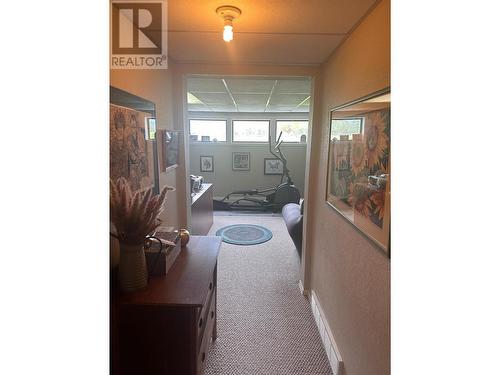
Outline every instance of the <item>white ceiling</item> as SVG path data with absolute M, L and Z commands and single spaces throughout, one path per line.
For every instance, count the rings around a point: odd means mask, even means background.
M 188 111 L 231 112 L 308 112 L 311 93 L 311 82 L 309 78 L 292 78 L 282 79 L 260 78 L 226 78 L 190 77 L 187 79 L 188 105 Z
M 374 4 L 377 0 L 199 0 L 168 0 L 168 43 L 169 57 L 178 62 L 269 64 L 302 65 L 317 65 L 323 63 L 349 32 Z M 234 40 L 228 44 L 222 40 L 223 20 L 216 15 L 215 9 L 222 5 L 233 5 L 241 9 L 242 14 L 234 23 Z

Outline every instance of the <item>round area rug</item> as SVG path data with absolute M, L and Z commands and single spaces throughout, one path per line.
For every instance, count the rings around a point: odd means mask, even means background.
M 222 237 L 222 241 L 230 244 L 243 245 L 251 245 L 263 243 L 269 241 L 272 237 L 272 232 L 266 228 L 258 225 L 246 224 L 236 224 L 234 225 L 230 225 L 222 228 L 217 231 L 216 235 Z

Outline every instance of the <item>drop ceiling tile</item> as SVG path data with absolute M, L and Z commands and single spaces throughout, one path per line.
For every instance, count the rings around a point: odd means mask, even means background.
M 191 103 L 193 104 L 188 104 L 188 111 L 210 111 L 210 109 L 204 105 L 202 104 L 195 104 Z
M 269 96 L 266 94 L 233 94 L 233 96 L 237 104 L 238 105 L 242 104 L 255 105 L 265 105 L 267 102 Z
M 308 98 L 299 105 L 302 107 L 304 106 L 309 107 L 310 103 L 310 97 Z
M 229 89 L 232 94 L 247 93 L 260 93 L 269 94 L 271 91 L 275 83 L 274 79 L 237 79 L 225 79 Z
M 215 105 L 211 105 L 210 108 L 213 112 L 237 112 L 236 107 L 235 109 L 234 105 L 225 105 L 217 104 Z
M 234 94 L 233 96 L 236 102 L 239 111 L 246 112 L 264 112 L 265 110 L 269 95 L 265 94 Z
M 273 93 L 279 94 L 282 93 L 301 93 L 310 94 L 311 90 L 311 81 L 308 79 L 298 79 L 296 80 L 278 80 L 277 84 Z
M 293 112 L 297 111 L 297 107 L 292 105 L 268 105 L 266 112 Z
M 308 113 L 310 111 L 309 106 L 298 106 L 300 107 L 296 107 L 293 111 L 293 112 L 297 112 Z
M 298 105 L 306 99 L 309 95 L 310 94 L 272 94 L 269 105 L 299 106 Z
M 207 105 L 213 105 L 217 104 L 228 105 L 233 105 L 233 102 L 231 98 L 227 92 L 225 93 L 197 93 L 196 95 L 201 101 Z
M 265 111 L 265 105 L 258 106 L 256 105 L 238 105 L 238 108 L 239 112 L 245 112 L 260 113 L 264 113 Z
M 209 78 L 199 78 L 195 77 L 193 78 L 189 78 L 187 84 L 187 91 L 195 93 L 199 92 L 204 93 L 226 93 L 227 91 L 221 79 Z

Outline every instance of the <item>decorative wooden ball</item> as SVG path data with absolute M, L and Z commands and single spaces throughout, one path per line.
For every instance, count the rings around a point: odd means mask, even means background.
M 179 230 L 179 234 L 181 243 L 181 247 L 185 247 L 189 241 L 190 237 L 190 234 L 188 230 L 183 228 Z

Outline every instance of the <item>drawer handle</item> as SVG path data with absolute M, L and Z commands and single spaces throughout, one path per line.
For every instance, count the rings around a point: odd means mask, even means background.
M 209 285 L 209 290 L 212 290 L 213 285 L 211 281 Z
M 204 362 L 205 358 L 205 352 L 203 352 L 202 355 L 202 362 Z
M 214 311 L 211 311 L 211 317 L 213 320 L 214 316 Z
M 203 323 L 203 318 L 201 318 L 199 322 L 199 328 L 201 328 Z

